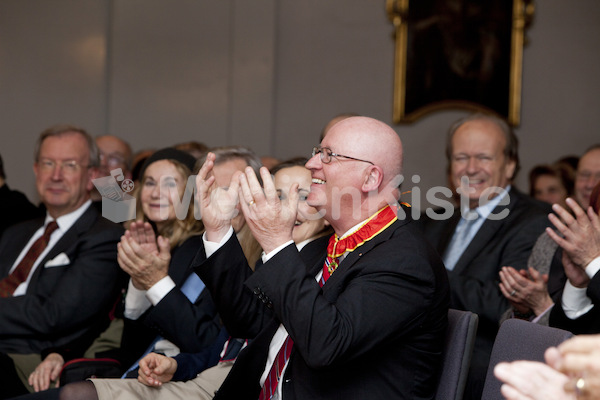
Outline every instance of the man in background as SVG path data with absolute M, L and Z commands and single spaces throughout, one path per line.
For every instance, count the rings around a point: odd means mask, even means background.
M 95 141 L 99 151 L 99 158 L 100 162 L 99 166 L 98 177 L 110 176 L 112 170 L 121 169 L 124 179 L 131 179 L 132 153 L 130 145 L 122 139 L 112 135 L 105 135 L 96 137 Z M 95 187 L 90 194 L 93 201 L 101 201 L 101 196 Z
M 98 151 L 93 139 L 83 129 L 68 125 L 50 127 L 42 132 L 36 144 L 34 167 L 38 194 L 46 209 L 46 216 L 8 228 L 0 240 L 0 371 L 1 396 L 10 397 L 28 392 L 19 377 L 27 376 L 42 359 L 38 356 L 42 351 L 61 346 L 67 346 L 75 352 L 85 350 L 93 340 L 107 326 L 109 313 L 123 284 L 123 274 L 117 263 L 117 244 L 123 232 L 121 227 L 103 218 L 91 203 L 90 194 L 99 164 Z
M 461 199 L 461 206 L 449 216 L 437 216 L 423 221 L 426 235 L 442 256 L 448 273 L 451 291 L 451 308 L 470 311 L 479 315 L 479 323 L 467 389 L 467 398 L 480 399 L 489 359 L 501 316 L 510 305 L 498 287 L 500 269 L 504 266 L 511 266 L 518 270 L 527 268 L 527 260 L 535 242 L 548 224 L 547 215 L 551 208 L 517 191 L 512 185 L 519 163 L 517 138 L 506 122 L 496 117 L 483 114 L 473 114 L 456 122 L 450 129 L 447 140 L 447 155 L 451 180 Z

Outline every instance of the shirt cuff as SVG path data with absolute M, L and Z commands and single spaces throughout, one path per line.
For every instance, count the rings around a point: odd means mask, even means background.
M 600 269 L 600 257 L 597 257 L 591 261 L 587 266 L 585 270 L 590 279 L 592 279 Z
M 567 279 L 562 297 L 562 307 L 565 314 L 569 319 L 575 319 L 587 313 L 593 306 L 591 299 L 586 294 L 588 288 L 575 288 Z
M 146 291 L 144 290 L 140 290 L 135 287 L 130 278 L 129 282 L 127 292 L 125 299 L 125 305 L 124 316 L 129 319 L 136 320 L 151 306 L 150 302 L 146 299 L 145 295 Z
M 292 241 L 294 240 L 290 240 L 285 243 L 279 246 L 267 254 L 263 252 L 262 257 L 261 255 L 262 259 L 263 264 L 264 264 L 273 257 L 279 252 L 286 247 L 295 242 Z
M 203 234 L 202 238 L 206 254 L 206 258 L 209 258 L 213 254 L 221 247 L 230 239 L 234 232 L 231 226 L 226 234 L 219 243 L 206 240 L 206 233 Z
M 146 297 L 154 307 L 176 286 L 174 282 L 170 276 L 166 276 L 160 280 L 149 289 L 148 289 L 146 293 Z

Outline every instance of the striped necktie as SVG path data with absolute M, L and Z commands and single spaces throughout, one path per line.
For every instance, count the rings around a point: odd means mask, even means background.
M 10 275 L 0 281 L 0 297 L 11 297 L 18 286 L 26 280 L 35 262 L 46 248 L 48 244 L 51 235 L 58 227 L 56 221 L 51 221 L 46 227 L 42 236 L 35 241 L 26 254 Z

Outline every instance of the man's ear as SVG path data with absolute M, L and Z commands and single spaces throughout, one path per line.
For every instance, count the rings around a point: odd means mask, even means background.
M 90 167 L 88 171 L 88 181 L 86 185 L 86 187 L 88 191 L 92 191 L 94 187 L 92 180 L 98 178 L 99 173 L 99 169 L 96 167 Z
M 516 161 L 512 160 L 509 160 L 506 165 L 505 168 L 505 173 L 508 180 L 508 181 L 512 181 L 514 177 L 516 168 Z
M 383 180 L 383 172 L 381 168 L 377 166 L 371 166 L 368 170 L 367 174 L 365 176 L 361 190 L 366 193 L 376 190 L 379 188 Z

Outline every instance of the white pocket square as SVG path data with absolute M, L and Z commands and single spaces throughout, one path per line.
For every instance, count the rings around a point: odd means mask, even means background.
M 70 264 L 70 259 L 64 252 L 57 255 L 57 256 L 50 260 L 45 263 L 44 267 L 53 267 L 65 265 Z

